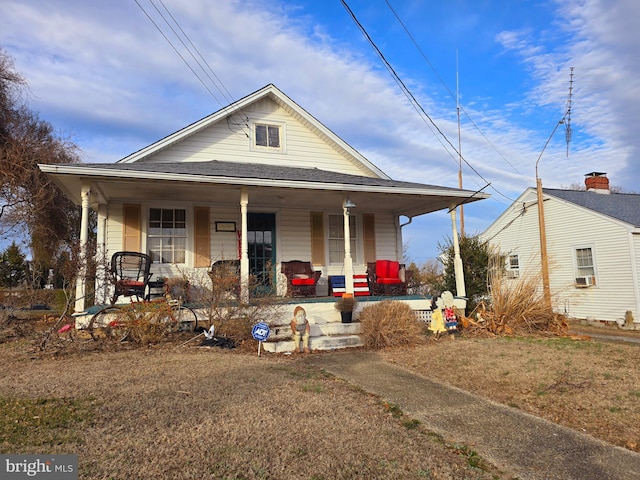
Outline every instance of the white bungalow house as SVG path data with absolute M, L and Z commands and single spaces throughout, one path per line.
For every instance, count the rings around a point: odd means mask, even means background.
M 640 328 L 640 194 L 612 193 L 605 173 L 593 172 L 586 175 L 586 190 L 543 189 L 543 211 L 549 268 L 549 289 L 554 310 L 580 320 L 600 322 L 614 322 L 632 328 Z M 537 195 L 536 188 L 527 188 L 512 205 L 481 234 L 481 238 L 496 246 L 505 257 L 507 281 L 516 281 L 521 275 L 541 272 L 541 249 Z
M 329 275 L 345 275 L 346 291 L 353 291 L 352 274 L 364 274 L 369 262 L 379 259 L 401 261 L 403 253 L 402 227 L 414 217 L 485 198 L 489 195 L 453 188 L 393 180 L 273 85 L 267 86 L 200 120 L 112 164 L 39 165 L 68 197 L 83 208 L 83 242 L 87 237 L 89 208 L 98 214 L 97 235 L 98 247 L 108 258 L 113 252 L 127 250 L 147 253 L 154 259 L 152 273 L 168 277 L 180 271 L 207 271 L 217 259 L 240 259 L 241 297 L 248 300 L 248 275 L 264 273 L 268 266 L 295 259 L 311 262 L 315 270 L 322 271 L 317 296 L 327 295 Z M 81 280 L 77 287 L 76 312 L 84 311 L 84 285 Z M 160 220 L 167 230 L 157 229 Z M 109 298 L 107 291 L 97 301 Z

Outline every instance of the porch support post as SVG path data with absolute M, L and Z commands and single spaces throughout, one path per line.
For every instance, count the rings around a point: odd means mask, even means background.
M 349 211 L 345 201 L 343 204 L 344 224 L 345 257 L 344 258 L 345 287 L 345 293 L 354 294 L 353 269 L 353 265 L 350 248 L 350 234 Z
M 107 273 L 108 269 L 107 262 L 107 253 L 106 246 L 107 240 L 106 235 L 107 213 L 107 205 L 99 203 L 97 211 L 97 236 L 96 240 L 97 244 L 95 261 L 96 259 L 95 304 L 107 304 L 109 297 L 109 292 L 110 282 L 108 282 Z
M 81 218 L 80 244 L 79 259 L 80 260 L 76 282 L 75 301 L 75 312 L 84 312 L 86 304 L 86 278 L 87 266 L 86 264 L 88 257 L 87 247 L 89 222 L 90 196 L 91 193 L 88 185 L 83 184 L 81 191 L 81 203 L 82 207 Z
M 249 299 L 249 270 L 248 247 L 248 225 L 247 218 L 248 196 L 248 191 L 244 187 L 241 191 L 241 198 L 240 202 L 241 208 L 241 247 L 240 270 L 240 298 L 243 303 L 248 303 Z
M 463 265 L 460 253 L 459 240 L 456 223 L 456 208 L 451 208 L 450 213 L 452 224 L 452 234 L 454 250 L 454 271 L 456 283 L 456 295 L 459 297 L 466 297 L 466 291 L 464 278 Z

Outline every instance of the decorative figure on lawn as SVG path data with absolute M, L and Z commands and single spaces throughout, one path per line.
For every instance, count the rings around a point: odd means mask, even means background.
M 454 298 L 452 292 L 446 291 L 435 300 L 436 307 L 432 312 L 431 321 L 429 327 L 430 330 L 436 334 L 436 338 L 439 338 L 440 334 L 444 332 L 453 333 L 457 332 L 457 319 L 453 305 L 454 303 Z
M 292 336 L 294 343 L 294 349 L 292 353 L 300 351 L 300 341 L 302 338 L 302 345 L 304 353 L 309 353 L 309 347 L 310 325 L 306 317 L 306 312 L 301 306 L 297 306 L 294 310 L 294 316 L 290 323 L 292 332 Z
M 429 330 L 433 332 L 438 340 L 439 336 L 440 338 L 441 333 L 446 332 L 446 328 L 444 323 L 444 319 L 442 311 L 444 305 L 441 297 L 437 297 L 432 305 L 431 320 L 429 326 Z
M 454 307 L 454 299 L 453 295 L 450 291 L 446 291 L 441 295 L 443 306 L 444 306 L 443 313 L 444 320 L 446 329 L 448 333 L 455 333 L 458 329 L 458 325 L 457 318 Z

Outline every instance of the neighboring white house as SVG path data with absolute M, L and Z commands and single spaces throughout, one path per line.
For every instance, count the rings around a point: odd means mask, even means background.
M 75 204 L 83 206 L 83 239 L 87 238 L 89 209 L 98 213 L 97 234 L 98 250 L 108 258 L 116 251 L 127 250 L 149 253 L 154 261 L 152 273 L 168 277 L 184 270 L 209 270 L 212 262 L 222 259 L 240 259 L 243 293 L 249 274 L 260 275 L 283 261 L 294 260 L 310 261 L 322 274 L 319 292 L 326 294 L 328 275 L 364 274 L 368 262 L 378 259 L 401 261 L 403 253 L 402 225 L 413 217 L 444 209 L 450 209 L 465 201 L 475 201 L 489 196 L 460 189 L 393 180 L 274 86 L 269 85 L 113 164 L 39 165 Z M 75 311 L 84 311 L 83 284 L 79 284 Z M 98 285 L 98 302 L 109 294 Z
M 543 189 L 543 207 L 549 264 L 549 284 L 554 310 L 578 319 L 624 323 L 633 320 L 638 327 L 640 309 L 640 194 L 612 193 L 605 173 L 593 172 L 586 175 L 586 191 Z M 506 276 L 513 281 L 523 275 L 540 272 L 540 233 L 536 189 L 528 187 L 506 211 L 481 234 L 482 239 L 497 247 L 506 259 Z

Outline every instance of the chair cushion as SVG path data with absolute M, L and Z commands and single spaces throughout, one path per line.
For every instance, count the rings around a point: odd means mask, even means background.
M 399 279 L 399 262 L 387 260 L 378 260 L 376 263 L 376 275 L 378 283 L 382 283 L 379 279 Z
M 295 279 L 308 279 L 310 278 L 309 275 L 305 274 L 294 274 L 293 277 Z
M 117 283 L 122 286 L 127 287 L 143 287 L 145 282 L 133 280 L 123 279 L 124 280 L 119 280 Z
M 291 284 L 299 286 L 300 285 L 315 285 L 315 280 L 312 278 L 294 278 L 291 280 Z
M 376 283 L 381 284 L 402 284 L 404 283 L 401 279 L 396 277 L 397 278 L 376 278 Z

